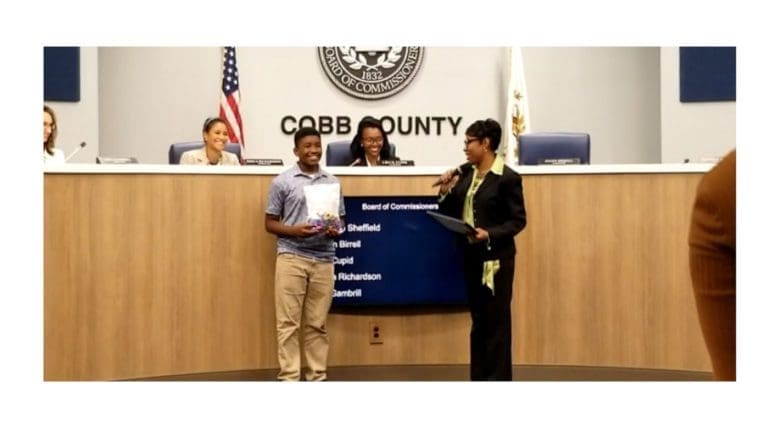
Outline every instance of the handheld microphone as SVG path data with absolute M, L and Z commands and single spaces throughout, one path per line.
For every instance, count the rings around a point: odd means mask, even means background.
M 349 167 L 354 166 L 360 163 L 361 162 L 361 158 L 359 158 L 355 159 L 350 165 L 349 163 Z
M 461 176 L 466 168 L 471 165 L 469 162 L 466 162 L 455 168 L 452 177 L 459 176 Z M 438 186 L 442 184 L 443 184 L 443 180 L 444 179 L 440 178 L 431 186 L 434 187 Z
M 86 146 L 86 142 L 82 141 L 77 149 L 76 149 L 72 152 L 65 158 L 65 162 L 69 161 L 69 160 Z

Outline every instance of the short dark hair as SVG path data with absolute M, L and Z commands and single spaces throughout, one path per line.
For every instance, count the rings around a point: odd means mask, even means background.
M 226 125 L 227 125 L 226 121 L 219 117 L 207 117 L 203 125 L 203 129 L 202 132 L 205 133 L 209 132 L 209 131 L 215 123 L 220 122 Z
M 304 137 L 312 135 L 321 138 L 319 131 L 312 127 L 302 127 L 294 134 L 294 140 L 295 148 L 298 144 L 300 139 Z
M 381 121 L 371 116 L 366 116 L 361 119 L 358 125 L 356 133 L 350 146 L 351 156 L 352 159 L 360 158 L 363 162 L 365 158 L 365 153 L 362 147 L 362 133 L 365 128 L 378 128 L 383 139 L 383 146 L 380 152 L 380 160 L 387 160 L 391 157 L 389 141 L 387 134 L 382 125 Z
M 471 124 L 467 129 L 465 133 L 468 136 L 477 138 L 481 140 L 488 138 L 490 141 L 490 148 L 493 152 L 497 151 L 501 140 L 502 130 L 498 122 L 490 118 L 485 120 L 479 120 Z

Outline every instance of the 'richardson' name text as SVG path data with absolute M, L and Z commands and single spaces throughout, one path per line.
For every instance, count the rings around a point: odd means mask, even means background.
M 381 273 L 347 273 L 341 272 L 337 274 L 337 281 L 381 281 L 382 277 Z

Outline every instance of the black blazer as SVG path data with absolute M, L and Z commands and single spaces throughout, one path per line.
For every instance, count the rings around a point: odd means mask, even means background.
M 506 165 L 501 176 L 495 174 L 491 172 L 487 173 L 473 199 L 473 213 L 475 226 L 487 230 L 489 234 L 489 241 L 474 245 L 468 244 L 468 252 L 478 252 L 485 259 L 497 259 L 515 256 L 516 252 L 514 238 L 526 225 L 526 214 L 523 195 L 521 176 Z M 463 215 L 464 200 L 475 172 L 471 166 L 467 166 L 457 183 L 440 204 L 441 213 L 460 219 Z

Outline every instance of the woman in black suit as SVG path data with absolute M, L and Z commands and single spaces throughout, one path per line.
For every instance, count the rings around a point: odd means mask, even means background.
M 470 341 L 471 380 L 512 380 L 511 329 L 511 301 L 516 251 L 515 236 L 526 226 L 526 214 L 524 204 L 521 176 L 506 165 L 501 157 L 496 155 L 501 139 L 501 127 L 495 120 L 488 119 L 476 121 L 466 129 L 465 149 L 468 165 L 441 174 L 440 199 L 440 209 L 442 213 L 465 221 L 475 228 L 475 232 L 465 237 L 464 264 L 465 279 L 472 322 Z
M 351 166 L 378 166 L 380 161 L 387 161 L 397 159 L 391 156 L 388 137 L 380 121 L 370 116 L 366 116 L 359 123 L 356 134 L 353 139 L 350 147 L 351 155 Z

